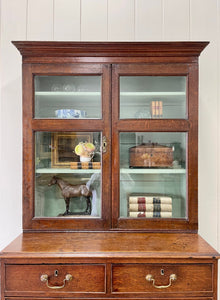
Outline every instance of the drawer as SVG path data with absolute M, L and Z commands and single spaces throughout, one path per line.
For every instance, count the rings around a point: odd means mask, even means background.
M 56 298 L 26 298 L 23 297 L 17 298 L 18 297 L 14 298 L 9 297 L 11 298 L 6 297 L 5 300 L 59 300 Z M 201 298 L 172 298 L 172 300 L 200 300 Z M 123 300 L 123 298 L 104 298 L 107 300 Z M 169 298 L 154 298 L 154 300 L 169 300 Z M 202 300 L 213 300 L 213 298 L 202 298 Z M 135 299 L 129 298 L 131 299 L 129 300 L 137 300 Z M 71 298 L 77 300 L 79 299 L 76 298 Z M 70 297 L 69 300 L 71 299 Z
M 112 267 L 112 293 L 134 293 L 171 292 L 209 292 L 213 292 L 212 279 L 212 264 L 167 264 L 163 265 L 155 264 L 114 264 Z
M 106 293 L 105 265 L 100 264 L 71 264 L 59 265 L 54 264 L 48 265 L 11 265 L 7 264 L 5 270 L 6 274 L 5 290 L 8 295 L 15 291 L 21 295 L 23 291 L 25 294 L 32 293 L 39 293 L 46 292 L 50 293 L 54 292 L 77 293 Z

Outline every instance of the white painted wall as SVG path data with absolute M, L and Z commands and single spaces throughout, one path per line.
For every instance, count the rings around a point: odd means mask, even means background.
M 0 170 L 0 250 L 21 232 L 22 206 L 22 192 L 21 188 L 22 178 L 22 136 L 21 129 L 22 125 L 21 100 L 21 57 L 10 41 L 17 40 L 119 40 L 163 41 L 172 40 L 203 40 L 210 41 L 210 44 L 200 57 L 200 88 L 199 125 L 199 232 L 209 243 L 220 251 L 220 133 L 219 127 L 220 123 L 220 59 L 220 0 L 82 0 L 1 0 L 0 61 Z

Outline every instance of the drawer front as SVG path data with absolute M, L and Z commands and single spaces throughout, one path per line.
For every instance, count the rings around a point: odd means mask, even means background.
M 5 300 L 57 300 L 57 298 L 26 298 L 22 297 L 16 298 L 18 297 L 14 298 L 9 297 L 11 298 L 6 297 Z M 181 299 L 176 298 L 172 298 L 172 300 L 201 300 L 201 298 L 179 298 Z M 107 300 L 121 300 L 124 298 L 110 298 L 112 299 L 108 298 L 104 298 Z M 169 300 L 169 298 L 154 298 L 154 300 L 162 300 L 164 299 Z M 202 300 L 213 300 L 213 298 L 202 298 Z M 129 298 L 131 299 L 129 300 L 137 300 L 135 299 Z M 78 299 L 76 298 L 71 298 L 76 300 Z M 71 299 L 70 297 L 69 299 Z
M 18 292 L 61 292 L 92 293 L 106 293 L 105 274 L 105 265 L 95 265 L 86 264 L 80 265 L 74 264 L 76 265 L 6 265 L 6 280 L 5 287 L 6 293 L 15 291 Z
M 213 292 L 212 279 L 212 264 L 189 264 L 185 265 L 181 264 L 166 265 L 148 264 L 116 264 L 112 266 L 112 293 L 135 293 L 170 292 L 205 292 Z

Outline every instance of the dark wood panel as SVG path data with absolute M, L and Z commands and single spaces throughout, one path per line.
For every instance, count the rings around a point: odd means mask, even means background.
M 84 132 L 82 131 L 88 132 L 88 131 L 92 132 L 93 131 L 97 132 L 98 131 L 102 131 L 105 125 L 104 121 L 102 120 L 94 120 L 90 119 L 84 120 L 71 120 L 51 119 L 35 119 L 31 122 L 32 126 L 32 130 L 37 131 L 59 131 L 57 132 L 66 131 L 77 131 Z
M 90 265 L 86 264 L 72 265 L 63 265 L 59 264 L 55 265 L 6 265 L 6 276 L 5 293 L 8 294 L 11 292 L 21 293 L 38 294 L 42 294 L 42 292 L 46 292 L 50 294 L 55 293 L 102 293 L 106 293 L 105 278 L 105 265 Z M 67 274 L 69 274 L 72 276 L 72 280 L 65 282 L 65 286 L 61 289 L 54 290 L 53 288 L 49 288 L 46 283 L 41 281 L 41 275 L 48 275 L 48 285 L 52 287 L 62 286 L 64 284 L 63 281 Z
M 42 64 L 47 64 L 51 62 L 54 63 L 68 64 L 79 63 L 93 63 L 98 64 L 96 63 L 111 64 L 144 63 L 171 63 L 171 62 L 175 64 L 186 63 L 195 63 L 199 60 L 197 56 L 186 56 L 182 57 L 178 56 L 172 57 L 165 57 L 161 56 L 155 57 L 146 56 L 138 57 L 132 57 L 126 56 L 122 57 L 118 56 L 110 57 L 101 57 L 103 56 L 95 57 L 96 56 L 90 57 L 78 57 L 80 56 L 72 57 L 52 57 L 48 56 L 43 57 L 35 56 L 34 57 L 30 56 L 27 56 L 23 57 L 23 63 Z
M 210 259 L 218 257 L 220 255 L 197 234 L 177 233 L 164 233 L 110 232 L 41 232 L 43 233 L 35 232 L 31 233 L 26 233 L 22 234 L 3 250 L 1 257 L 33 257 L 46 257 L 54 258 L 58 257 L 81 258 L 112 258 L 112 257 L 121 259 L 130 258 L 167 259 L 176 258 L 197 258 L 195 259 L 203 258 Z
M 113 124 L 114 128 L 114 131 L 119 132 L 185 132 L 189 131 L 191 127 L 191 123 L 187 120 L 179 119 L 160 119 L 155 120 L 151 119 L 145 120 L 147 119 L 125 119 L 123 120 L 115 120 Z
M 171 43 L 167 42 L 101 42 L 49 42 L 23 41 L 13 41 L 13 43 L 19 50 L 23 56 L 38 56 L 42 57 L 47 56 L 53 57 L 59 56 L 63 57 L 70 56 L 70 57 L 77 56 L 97 56 L 107 57 L 122 56 L 134 57 L 149 56 L 153 57 L 162 56 L 166 57 L 179 56 L 198 56 L 203 49 L 207 46 L 208 42 L 175 42 Z
M 33 134 L 31 125 L 33 113 L 34 111 L 32 98 L 33 94 L 32 80 L 31 65 L 23 65 L 22 73 L 23 75 L 23 135 L 23 193 L 23 228 L 28 227 L 30 223 L 30 221 L 34 215 L 34 205 L 33 201 L 34 197 L 33 188 L 33 181 L 34 159 L 34 154 L 35 150 L 34 145 Z
M 86 63 L 71 64 L 71 63 L 67 64 L 59 62 L 60 63 L 56 63 L 52 61 L 49 62 L 51 63 L 44 64 L 38 63 L 40 64 L 31 64 L 31 69 L 33 74 L 35 75 L 39 75 L 46 76 L 46 75 L 50 76 L 69 76 L 80 75 L 84 75 L 86 76 L 91 75 L 95 76 L 96 75 L 100 75 L 103 73 L 103 69 L 105 65 L 99 63 L 89 64 L 88 62 Z M 108 64 L 107 67 L 108 69 Z
M 162 293 L 171 293 L 179 291 L 184 292 L 202 292 L 200 291 L 213 292 L 212 277 L 212 265 L 203 264 L 170 265 L 166 265 L 136 264 L 129 264 L 125 265 L 112 265 L 112 293 L 149 293 L 158 292 L 158 290 Z M 172 281 L 170 286 L 166 288 L 159 289 L 154 287 L 152 281 L 146 281 L 146 276 L 150 274 L 155 281 L 154 284 L 157 286 L 167 286 L 169 283 L 169 279 L 171 274 L 176 274 L 176 280 Z
M 118 74 L 120 76 L 127 76 L 125 75 L 132 76 L 159 76 L 157 75 L 164 76 L 183 76 L 187 76 L 189 71 L 189 64 L 183 64 L 185 63 L 180 64 L 176 63 L 177 64 L 167 63 L 160 63 L 137 64 L 133 63 L 131 64 L 114 64 L 113 67 L 113 72 L 114 74 Z
M 28 298 L 20 297 L 19 300 L 57 300 L 57 298 Z M 201 298 L 202 297 L 185 298 L 187 297 L 183 298 L 182 297 L 180 298 L 172 298 L 172 300 L 201 300 Z M 5 300 L 18 300 L 18 298 L 16 297 L 6 297 Z M 112 300 L 120 300 L 123 298 L 109 298 L 109 297 L 105 299 Z M 205 300 L 213 300 L 213 298 L 209 297 L 203 297 L 202 299 Z M 167 300 L 167 298 L 166 298 L 156 297 L 158 298 L 154 298 L 154 300 L 161 300 L 165 299 Z M 79 298 L 75 298 L 75 297 L 71 299 L 79 300 L 81 299 Z M 136 298 L 128 298 L 131 300 L 138 299 Z M 3 298 L 2 298 L 3 300 L 5 299 Z M 68 298 L 70 299 L 72 298 Z

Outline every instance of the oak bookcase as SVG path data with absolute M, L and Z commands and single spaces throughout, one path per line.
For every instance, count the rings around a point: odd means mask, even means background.
M 15 41 L 15 45 L 22 55 L 23 79 L 23 233 L 1 252 L 1 300 L 92 299 L 134 299 L 217 300 L 217 261 L 219 254 L 198 235 L 198 57 L 208 42 L 47 42 Z

